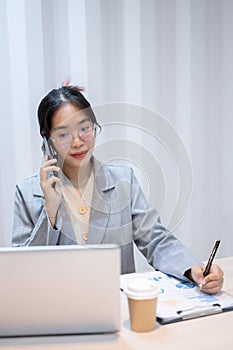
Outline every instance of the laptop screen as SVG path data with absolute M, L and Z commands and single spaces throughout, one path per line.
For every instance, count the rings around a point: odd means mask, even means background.
M 51 334 L 69 334 L 114 332 L 119 330 L 120 324 L 120 292 L 119 287 L 120 265 L 120 247 L 113 245 L 100 245 L 90 246 L 58 246 L 11 248 L 0 248 L 0 274 L 1 278 L 0 299 L 1 306 L 0 321 L 0 336 L 34 335 Z

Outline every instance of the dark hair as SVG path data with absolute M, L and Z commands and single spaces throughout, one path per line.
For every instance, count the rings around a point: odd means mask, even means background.
M 73 105 L 81 109 L 87 109 L 85 111 L 93 124 L 98 126 L 101 130 L 101 128 L 96 119 L 96 117 L 92 109 L 90 104 L 81 92 L 83 89 L 76 86 L 63 86 L 60 88 L 54 89 L 49 92 L 41 101 L 38 107 L 38 113 L 37 111 L 39 125 L 40 127 L 40 135 L 49 139 L 51 129 L 52 119 L 55 113 L 63 106 L 68 103 Z

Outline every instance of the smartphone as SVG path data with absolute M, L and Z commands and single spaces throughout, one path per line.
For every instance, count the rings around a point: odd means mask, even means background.
M 43 153 L 49 157 L 49 159 L 58 159 L 56 150 L 54 148 L 52 144 L 51 140 L 47 140 L 45 136 L 43 139 L 42 149 Z M 57 172 L 53 171 L 53 175 L 57 177 L 58 177 L 58 176 Z

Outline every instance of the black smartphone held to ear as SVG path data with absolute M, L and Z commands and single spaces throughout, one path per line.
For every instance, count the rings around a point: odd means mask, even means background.
M 45 136 L 43 139 L 42 149 L 43 153 L 49 157 L 49 159 L 58 159 L 56 150 L 54 148 L 52 144 L 51 140 L 47 140 Z M 58 176 L 57 172 L 53 171 L 53 175 L 57 177 L 58 177 Z

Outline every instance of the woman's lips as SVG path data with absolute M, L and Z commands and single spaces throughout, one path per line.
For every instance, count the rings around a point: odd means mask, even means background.
M 86 154 L 88 152 L 81 152 L 79 153 L 75 153 L 71 155 L 73 158 L 83 158 Z

